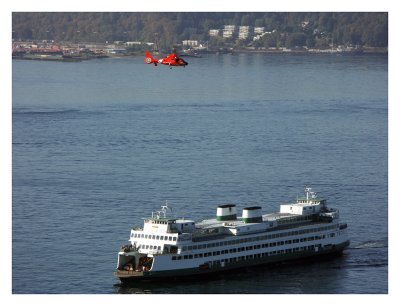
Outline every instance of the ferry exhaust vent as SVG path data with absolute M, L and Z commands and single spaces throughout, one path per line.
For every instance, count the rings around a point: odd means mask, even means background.
M 254 206 L 252 207 L 247 207 L 243 209 L 242 214 L 242 221 L 246 223 L 261 223 L 262 221 L 262 214 L 261 207 L 259 206 Z
M 217 221 L 223 221 L 236 220 L 237 218 L 236 205 L 234 204 L 224 204 L 226 205 L 221 205 L 217 207 L 217 211 L 216 216 Z

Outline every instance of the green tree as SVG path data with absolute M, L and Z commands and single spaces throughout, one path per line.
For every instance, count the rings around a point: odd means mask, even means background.
M 303 33 L 297 32 L 298 33 L 293 33 L 289 35 L 286 41 L 286 47 L 289 48 L 297 47 L 301 47 L 306 45 L 307 36 Z

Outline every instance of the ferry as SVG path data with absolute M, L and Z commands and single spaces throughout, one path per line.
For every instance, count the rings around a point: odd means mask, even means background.
M 193 276 L 259 265 L 290 261 L 331 254 L 340 254 L 350 243 L 347 232 L 347 224 L 339 220 L 339 210 L 327 207 L 327 200 L 319 197 L 311 188 L 307 186 L 304 196 L 298 198 L 291 203 L 280 205 L 279 212 L 263 214 L 260 206 L 243 207 L 241 217 L 237 213 L 236 204 L 225 204 L 217 206 L 215 218 L 203 220 L 198 222 L 184 218 L 175 218 L 170 216 L 171 208 L 166 201 L 159 211 L 152 212 L 151 217 L 144 218 L 143 228 L 131 228 L 129 244 L 122 246 L 118 253 L 118 262 L 114 275 L 119 278 L 121 282 L 170 277 Z

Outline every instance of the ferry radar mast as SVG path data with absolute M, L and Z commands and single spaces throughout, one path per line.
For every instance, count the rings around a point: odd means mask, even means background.
M 168 206 L 168 200 L 166 200 L 164 205 L 161 206 L 161 210 L 154 212 L 152 212 L 152 218 L 156 218 L 158 219 L 163 218 L 167 218 L 167 210 L 171 211 L 172 213 L 172 207 L 170 206 Z
M 306 187 L 305 190 L 307 203 L 308 201 L 309 203 L 310 197 L 313 199 L 317 198 L 315 197 L 317 196 L 315 192 L 313 192 L 311 187 Z

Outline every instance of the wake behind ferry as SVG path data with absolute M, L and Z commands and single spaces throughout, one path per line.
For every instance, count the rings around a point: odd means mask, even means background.
M 245 207 L 242 211 L 242 216 L 238 218 L 235 204 L 224 204 L 217 207 L 216 218 L 204 220 L 197 222 L 183 218 L 168 217 L 168 213 L 171 209 L 167 202 L 162 206 L 160 211 L 152 212 L 151 217 L 145 218 L 143 228 L 135 228 L 131 229 L 129 244 L 121 247 L 118 256 L 118 264 L 114 275 L 124 282 L 145 279 L 191 275 L 198 275 L 258 265 L 288 261 L 336 253 L 340 254 L 350 243 L 347 234 L 347 224 L 340 221 L 338 209 L 328 208 L 326 199 L 319 198 L 311 188 L 307 187 L 304 196 L 292 203 L 280 205 L 280 211 L 275 213 L 263 214 L 260 206 Z

